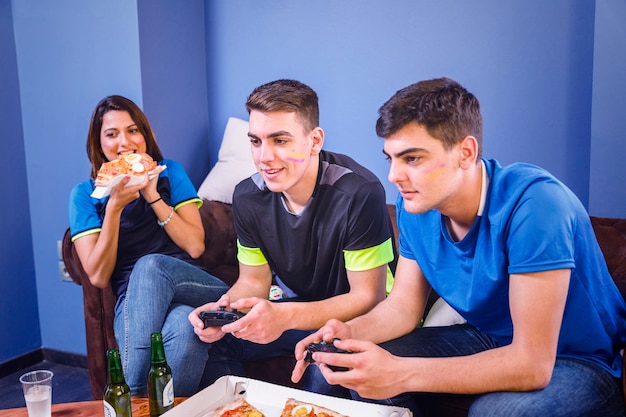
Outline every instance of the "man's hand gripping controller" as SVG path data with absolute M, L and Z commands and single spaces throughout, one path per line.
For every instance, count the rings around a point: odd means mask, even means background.
M 311 355 L 315 352 L 344 353 L 349 354 L 353 353 L 353 352 L 337 348 L 333 342 L 327 342 L 323 341 L 321 342 L 314 342 L 309 344 L 306 351 L 305 360 L 306 362 L 313 363 L 315 362 Z M 336 371 L 347 371 L 348 368 L 330 365 L 327 365 L 331 370 Z
M 244 316 L 245 314 L 237 310 L 233 310 L 227 311 L 224 306 L 220 306 L 219 310 L 215 310 L 203 311 L 199 314 L 200 319 L 204 321 L 204 328 L 216 326 L 222 326 L 233 322 Z

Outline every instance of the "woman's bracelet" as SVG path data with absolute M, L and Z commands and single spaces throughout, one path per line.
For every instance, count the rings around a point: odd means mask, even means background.
M 157 217 L 157 223 L 160 227 L 164 228 L 171 220 L 174 214 L 174 209 L 171 205 L 170 207 L 171 211 L 168 217 L 163 221 L 161 222 Z
M 153 201 L 148 203 L 148 205 L 152 205 L 157 202 L 162 200 L 162 198 L 160 197 L 158 198 L 157 199 Z

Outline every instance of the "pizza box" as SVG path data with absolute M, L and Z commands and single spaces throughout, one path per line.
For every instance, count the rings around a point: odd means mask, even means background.
M 279 417 L 287 399 L 291 398 L 325 407 L 348 416 L 389 417 L 412 417 L 411 411 L 405 408 L 374 404 L 323 395 L 269 383 L 253 379 L 233 376 L 225 376 L 218 379 L 215 383 L 194 395 L 162 415 L 164 417 L 203 417 L 209 412 L 240 397 L 245 397 L 246 401 L 260 410 L 267 417 Z

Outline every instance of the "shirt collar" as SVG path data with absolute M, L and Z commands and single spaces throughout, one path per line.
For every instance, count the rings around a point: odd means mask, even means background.
M 477 216 L 482 216 L 486 202 L 487 192 L 489 184 L 489 179 L 485 165 L 484 161 L 481 160 L 482 181 L 481 186 L 481 192 L 479 206 Z

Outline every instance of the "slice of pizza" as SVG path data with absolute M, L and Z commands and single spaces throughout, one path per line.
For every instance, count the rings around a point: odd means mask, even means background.
M 229 403 L 214 410 L 204 417 L 264 417 L 264 414 L 260 412 L 257 408 L 248 403 L 244 397 L 239 398 L 234 400 Z
M 289 398 L 286 402 L 281 414 L 280 417 L 349 417 L 333 410 L 317 405 L 300 401 L 292 398 Z
M 128 175 L 141 176 L 154 170 L 158 165 L 148 153 L 127 153 L 120 156 L 118 159 L 103 163 L 98 172 L 95 181 L 95 186 L 107 186 L 117 177 L 121 175 Z

